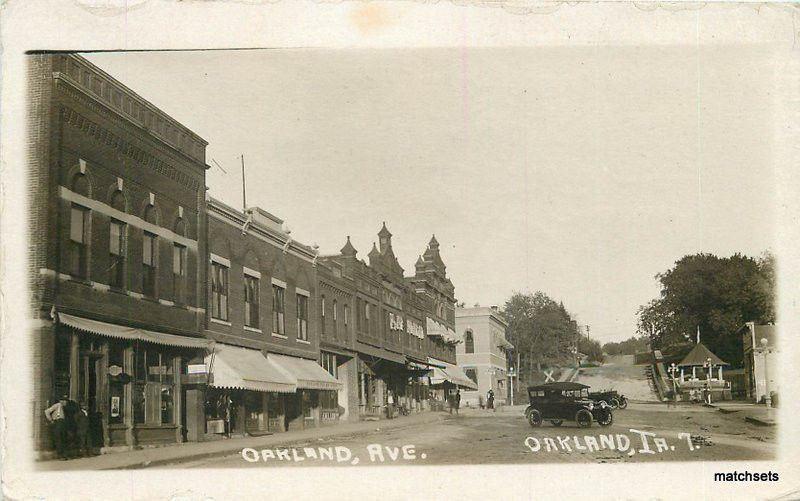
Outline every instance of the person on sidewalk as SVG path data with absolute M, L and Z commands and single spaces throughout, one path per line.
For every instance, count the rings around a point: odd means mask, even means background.
M 494 393 L 492 389 L 489 389 L 487 393 L 487 408 L 489 409 L 493 409 L 494 411 Z
M 454 406 L 456 415 L 460 414 L 459 413 L 460 402 L 461 400 L 460 389 L 457 389 L 455 394 L 454 401 L 455 405 Z
M 44 411 L 45 416 L 50 425 L 57 457 L 62 460 L 67 460 L 67 434 L 66 407 L 69 396 L 63 395 L 60 399 Z
M 393 419 L 394 415 L 394 398 L 392 390 L 388 390 L 387 393 L 387 418 L 389 419 Z
M 75 415 L 75 434 L 76 442 L 75 446 L 78 456 L 91 456 L 91 450 L 89 440 L 89 418 L 87 404 L 81 404 L 79 411 Z

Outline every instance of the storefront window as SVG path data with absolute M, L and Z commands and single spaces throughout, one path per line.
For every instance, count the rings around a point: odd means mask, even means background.
M 162 352 L 155 348 L 147 348 L 140 346 L 135 346 L 135 371 L 134 398 L 133 402 L 135 423 L 160 424 L 174 424 L 174 360 L 171 354 Z
M 124 423 L 125 398 L 124 393 L 124 383 L 118 378 L 124 371 L 124 356 L 125 348 L 124 344 L 117 342 L 110 342 L 108 354 L 109 380 L 109 423 L 116 424 Z

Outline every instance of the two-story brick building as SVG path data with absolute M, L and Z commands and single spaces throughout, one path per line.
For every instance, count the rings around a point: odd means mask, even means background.
M 250 208 L 245 212 L 238 210 L 212 198 L 208 202 L 208 272 L 206 336 L 215 341 L 213 352 L 206 357 L 206 369 L 212 376 L 203 398 L 192 402 L 204 409 L 204 420 L 201 440 L 225 434 L 254 434 L 283 431 L 318 426 L 338 409 L 330 406 L 341 386 L 327 360 L 320 358 L 320 340 L 317 322 L 317 289 L 316 250 L 295 240 L 282 228 L 283 220 L 259 208 Z
M 368 255 L 369 264 L 359 259 L 349 237 L 339 254 L 321 257 L 319 279 L 321 295 L 320 302 L 325 304 L 321 336 L 323 352 L 329 350 L 337 365 L 346 375 L 340 377 L 346 387 L 340 393 L 340 406 L 346 405 L 350 417 L 382 416 L 390 399 L 397 405 L 404 405 L 411 410 L 426 409 L 429 396 L 429 377 L 435 367 L 444 368 L 447 362 L 455 364 L 454 343 L 439 334 L 426 332 L 430 318 L 437 318 L 447 325 L 447 311 L 453 309 L 452 285 L 445 279 L 440 282 L 444 269 L 442 262 L 439 275 L 427 272 L 427 265 L 421 256 L 415 277 L 406 277 L 393 251 L 392 236 L 384 223 L 378 235 L 378 245 L 374 244 Z M 425 254 L 431 265 L 438 256 L 438 249 L 429 248 Z
M 497 307 L 474 307 L 470 308 L 457 308 L 455 313 L 456 323 L 456 332 L 461 335 L 463 342 L 458 344 L 456 354 L 458 365 L 467 377 L 476 384 L 477 389 L 465 391 L 461 400 L 466 404 L 477 406 L 479 401 L 486 402 L 488 390 L 493 390 L 496 405 L 505 404 L 507 392 L 508 351 L 514 347 L 506 338 L 506 331 L 508 324 L 498 311 Z
M 48 428 L 44 425 L 43 409 L 63 395 L 88 407 L 93 445 L 109 447 L 184 441 L 186 416 L 182 405 L 186 387 L 181 383 L 188 364 L 202 360 L 210 343 L 202 337 L 205 273 L 204 256 L 206 141 L 83 58 L 73 55 L 32 55 L 29 60 L 30 113 L 29 118 L 30 266 L 32 314 L 34 436 L 37 449 L 49 448 Z

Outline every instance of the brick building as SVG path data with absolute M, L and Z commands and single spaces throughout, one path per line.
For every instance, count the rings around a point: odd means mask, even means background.
M 224 434 L 257 434 L 315 427 L 338 416 L 335 395 L 342 385 L 335 378 L 336 368 L 328 366 L 328 359 L 321 359 L 315 300 L 317 293 L 316 250 L 294 240 L 282 227 L 283 221 L 259 208 L 250 208 L 244 213 L 212 198 L 208 203 L 208 254 L 209 278 L 206 335 L 216 342 L 213 351 L 205 360 L 213 379 L 202 398 L 192 403 L 205 409 L 201 440 Z
M 318 278 L 320 285 L 320 302 L 324 303 L 321 340 L 323 353 L 328 350 L 343 374 L 346 389 L 340 391 L 340 406 L 346 405 L 346 412 L 351 418 L 383 415 L 390 398 L 397 405 L 403 405 L 412 410 L 427 408 L 430 392 L 429 377 L 433 368 L 455 363 L 454 339 L 444 337 L 438 332 L 426 332 L 431 319 L 437 319 L 444 325 L 454 325 L 454 301 L 452 285 L 444 274 L 444 265 L 438 253 L 438 243 L 433 239 L 425 254 L 417 264 L 417 274 L 407 278 L 393 251 L 391 234 L 384 223 L 378 235 L 378 245 L 374 244 L 368 255 L 369 263 L 358 259 L 356 251 L 349 238 L 339 254 L 322 257 Z
M 94 445 L 108 447 L 175 442 L 185 440 L 184 386 L 181 375 L 187 365 L 202 359 L 209 342 L 203 337 L 205 267 L 198 258 L 204 254 L 206 142 L 94 65 L 77 55 L 34 55 L 29 58 L 29 160 L 31 209 L 29 213 L 31 298 L 34 393 L 32 397 L 36 449 L 49 449 L 48 429 L 44 424 L 43 409 L 63 394 L 88 407 Z

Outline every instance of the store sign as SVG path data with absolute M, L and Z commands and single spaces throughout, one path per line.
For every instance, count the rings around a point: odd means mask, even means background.
M 207 373 L 207 366 L 204 364 L 189 364 L 187 367 L 187 374 L 203 374 Z
M 111 417 L 119 417 L 120 413 L 120 397 L 118 396 L 112 396 L 111 399 L 111 407 L 110 411 Z

